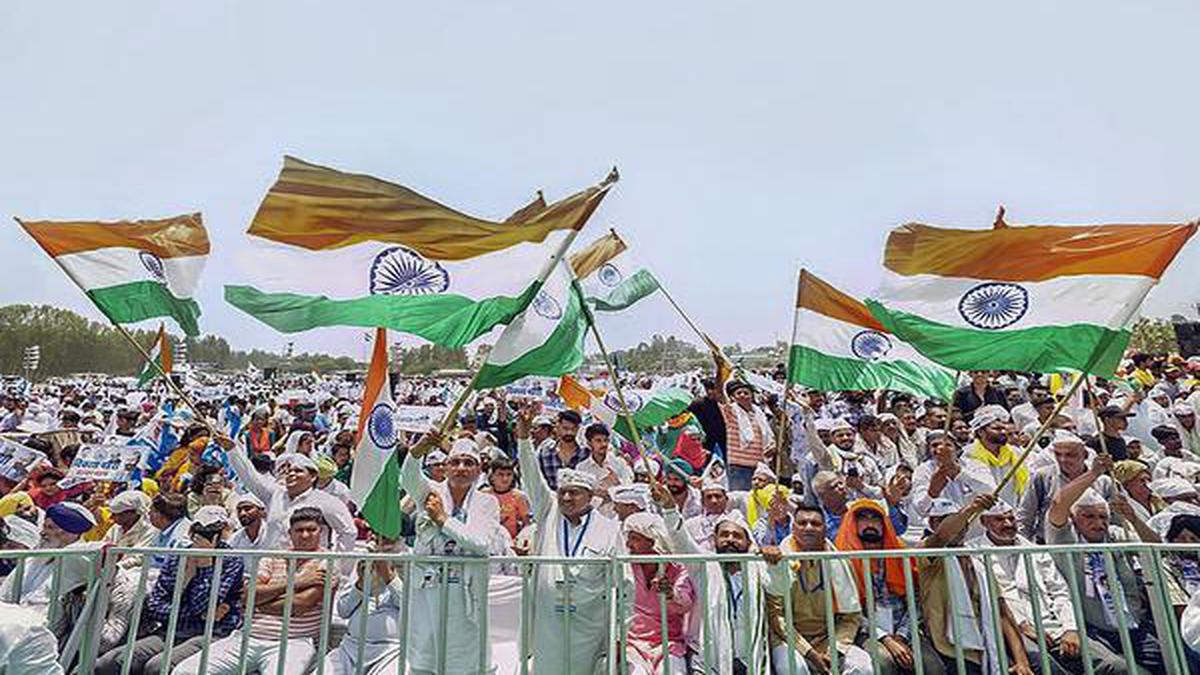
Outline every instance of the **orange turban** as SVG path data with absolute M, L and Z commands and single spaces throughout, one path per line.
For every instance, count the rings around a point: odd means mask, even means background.
M 867 510 L 876 512 L 882 517 L 883 525 L 882 550 L 904 549 L 906 546 L 896 533 L 885 507 L 877 501 L 868 499 L 859 499 L 847 505 L 847 510 L 842 520 L 834 541 L 835 549 L 842 551 L 856 551 L 867 550 L 858 536 L 856 518 L 858 513 Z M 872 576 L 876 578 L 878 566 L 882 563 L 885 582 L 891 593 L 898 597 L 905 597 L 907 587 L 905 582 L 904 567 L 906 561 L 912 568 L 912 579 L 916 578 L 915 565 L 911 559 L 907 561 L 902 558 L 887 558 L 872 561 Z M 854 559 L 849 562 L 854 570 L 861 603 L 866 605 L 865 580 L 862 559 Z

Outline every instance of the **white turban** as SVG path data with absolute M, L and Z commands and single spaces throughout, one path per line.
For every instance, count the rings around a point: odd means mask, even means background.
M 1007 422 L 1010 418 L 1008 411 L 998 405 L 983 405 L 975 411 L 970 423 L 970 431 L 974 433 L 994 422 L 1000 421 Z
M 118 494 L 111 499 L 108 504 L 110 512 L 115 514 L 133 510 L 144 516 L 149 512 L 150 504 L 150 498 L 144 493 L 137 490 L 127 490 Z
M 9 515 L 3 519 L 8 528 L 8 540 L 21 545 L 25 548 L 30 550 L 38 548 L 41 538 L 40 527 L 26 519 L 16 515 Z
M 717 520 L 714 526 L 714 531 L 720 527 L 724 523 L 729 523 L 734 525 L 746 532 L 747 536 L 753 539 L 751 529 L 741 511 L 736 509 L 733 509 L 721 515 Z
M 568 468 L 559 468 L 557 474 L 557 483 L 559 489 L 571 487 L 584 489 L 590 491 L 594 490 L 596 481 L 595 477 L 588 473 Z
M 1086 445 L 1083 439 L 1073 433 L 1064 431 L 1059 431 L 1054 437 L 1052 441 L 1052 445 L 1077 445 L 1082 446 Z
M 623 523 L 622 528 L 625 535 L 631 532 L 635 532 L 653 541 L 655 553 L 664 554 L 671 553 L 669 545 L 667 529 L 662 517 L 656 514 L 643 511 L 638 513 L 631 514 Z
M 931 518 L 935 517 L 951 515 L 959 512 L 961 508 L 954 500 L 940 496 L 932 501 L 927 517 Z
M 756 466 L 752 476 L 765 476 L 772 482 L 777 480 L 777 476 L 767 464 L 763 462 L 759 462 Z
M 1197 489 L 1195 485 L 1181 478 L 1175 477 L 1168 477 L 1152 481 L 1149 485 L 1150 490 L 1159 497 L 1165 499 L 1183 497 L 1197 494 Z
M 457 456 L 462 456 L 471 458 L 477 463 L 481 461 L 481 455 L 478 445 L 473 441 L 469 439 L 458 439 L 451 445 L 447 459 Z
M 207 505 L 199 508 L 191 518 L 194 523 L 206 528 L 218 525 L 224 526 L 229 524 L 229 518 L 227 510 L 221 506 L 211 505 Z

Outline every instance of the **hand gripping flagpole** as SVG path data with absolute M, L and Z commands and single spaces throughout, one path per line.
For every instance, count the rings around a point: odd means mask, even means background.
M 1087 373 L 1080 373 L 1065 395 L 1060 399 L 1053 410 L 1031 439 L 1017 461 L 1004 477 L 992 494 L 998 498 L 1000 493 L 1013 478 L 1037 445 L 1037 441 L 1043 436 L 1053 422 L 1054 418 L 1060 413 L 1070 399 L 1087 378 Z

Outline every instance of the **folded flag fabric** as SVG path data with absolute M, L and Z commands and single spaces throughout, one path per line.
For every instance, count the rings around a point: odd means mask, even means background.
M 575 265 L 575 271 L 583 289 L 586 300 L 592 310 L 606 312 L 617 312 L 628 308 L 642 299 L 652 294 L 660 288 L 658 281 L 645 267 L 637 264 L 630 255 L 621 255 L 629 248 L 614 229 L 609 234 L 578 254 L 579 263 Z
M 1143 300 L 1196 229 L 1196 224 L 1168 225 L 1011 226 L 1000 224 L 990 230 L 961 230 L 909 223 L 892 231 L 886 244 L 884 281 L 878 292 L 866 302 L 872 314 L 886 329 L 934 361 L 954 370 L 993 369 L 1048 373 L 1070 368 L 1106 377 L 1113 375 L 1130 337 L 1130 327 Z
M 234 253 L 239 266 L 250 276 L 251 284 L 225 286 L 225 300 L 277 330 L 290 333 L 328 326 L 385 327 L 419 336 L 442 346 L 461 347 L 500 324 L 509 324 L 538 292 L 531 279 L 570 234 L 584 225 L 617 178 L 615 171 L 601 183 L 547 206 L 541 195 L 501 223 L 475 218 L 438 203 L 406 187 L 364 175 L 347 173 L 287 157 L 278 179 L 266 195 L 247 232 L 251 242 Z
M 165 219 L 112 222 L 68 221 L 17 221 L 87 295 L 106 317 L 119 325 L 159 317 L 171 317 L 188 336 L 199 335 L 198 318 L 202 312 L 194 296 L 211 247 L 199 212 Z
M 377 332 L 365 387 L 363 405 L 359 418 L 357 450 L 351 476 L 351 501 L 359 506 L 363 517 L 375 532 L 390 538 L 397 538 L 400 532 L 401 516 L 398 499 L 399 481 L 399 467 L 394 457 L 398 441 L 388 365 L 387 334 L 381 327 Z
M 165 330 L 164 326 L 160 324 L 159 330 L 150 352 L 151 361 L 158 364 L 156 368 L 153 363 L 146 363 L 138 378 L 137 384 L 139 388 L 152 381 L 162 373 L 168 375 L 172 372 L 172 349 L 170 339 Z
M 569 258 L 570 264 L 577 279 L 584 280 L 613 260 L 627 249 L 627 245 L 611 228 L 609 233 L 594 241 L 586 247 L 572 254 Z
M 871 314 L 863 303 L 835 288 L 806 270 L 800 270 L 792 341 L 789 358 L 789 381 L 825 391 L 869 390 L 883 388 L 950 401 L 956 382 L 955 373 L 932 362 L 885 329 Z

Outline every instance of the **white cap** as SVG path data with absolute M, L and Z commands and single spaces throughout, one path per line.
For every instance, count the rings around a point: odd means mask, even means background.
M 195 513 L 192 519 L 193 523 L 197 524 L 203 527 L 213 527 L 219 524 L 226 527 L 230 522 L 228 512 L 223 507 L 214 505 L 207 505 L 199 508 Z
M 829 431 L 832 432 L 840 430 L 849 430 L 853 431 L 854 427 L 844 418 L 838 418 L 832 422 Z
M 243 504 L 252 504 L 259 507 L 261 509 L 266 509 L 265 503 L 255 495 L 249 492 L 245 492 L 234 496 L 231 502 L 234 509 Z
M 433 450 L 424 457 L 423 466 L 427 467 L 436 464 L 440 464 L 445 462 L 447 458 L 446 454 L 440 450 Z
M 754 469 L 753 476 L 765 476 L 771 481 L 777 480 L 777 476 L 773 470 L 764 462 L 759 462 Z
M 744 515 L 737 509 L 732 509 L 718 517 L 713 529 L 719 528 L 722 523 L 730 523 L 735 525 L 742 529 L 752 538 L 752 532 Z
M 293 452 L 289 453 L 285 452 L 278 457 L 276 461 L 276 468 L 286 465 L 294 466 L 314 472 L 317 472 L 317 466 L 314 460 L 308 456 Z
M 1001 406 L 992 404 L 982 406 L 975 411 L 970 422 L 970 430 L 973 433 L 985 427 L 994 422 L 999 421 L 1007 422 L 1010 418 L 1008 411 Z
M 149 512 L 150 504 L 150 499 L 146 494 L 137 490 L 126 490 L 114 496 L 109 502 L 108 505 L 110 512 L 114 514 L 129 511 L 136 511 L 140 514 L 144 515 Z
M 1086 445 L 1083 439 L 1073 433 L 1064 431 L 1058 431 L 1055 435 L 1052 441 L 1051 445 L 1077 445 L 1082 446 Z
M 834 425 L 834 421 L 827 418 L 820 418 L 815 420 L 814 425 L 817 431 L 823 431 L 832 432 Z
M 41 538 L 40 527 L 26 519 L 16 515 L 9 515 L 3 519 L 8 528 L 8 540 L 31 550 L 38 547 Z
M 590 491 L 594 489 L 596 481 L 594 477 L 588 473 L 564 467 L 559 469 L 556 476 L 559 489 L 571 487 L 584 489 Z
M 651 502 L 648 484 L 636 483 L 636 484 L 611 486 L 608 491 L 610 499 L 614 504 L 626 504 L 636 506 L 643 510 L 649 510 Z
M 537 415 L 532 421 L 532 426 L 553 426 L 555 423 L 554 419 L 548 415 Z
M 992 507 L 980 514 L 986 516 L 1000 516 L 1014 511 L 1014 507 L 1006 501 L 999 498 Z
M 962 509 L 954 500 L 944 497 L 940 497 L 933 500 L 927 517 L 931 518 L 936 517 L 950 515 L 958 512 Z
M 1174 405 L 1171 410 L 1176 416 L 1183 415 L 1188 415 L 1195 416 L 1195 410 L 1188 404 L 1180 402 Z
M 451 446 L 447 458 L 451 458 L 457 456 L 462 456 L 471 458 L 477 463 L 481 461 L 481 455 L 478 445 L 471 439 L 457 439 Z
M 1197 494 L 1197 489 L 1195 485 L 1181 478 L 1175 477 L 1167 477 L 1152 481 L 1149 485 L 1150 490 L 1155 494 L 1164 499 L 1182 497 Z
M 646 457 L 633 463 L 633 469 L 635 474 L 642 474 L 647 473 L 647 466 L 650 475 L 658 475 L 661 469 L 661 465 L 659 461 L 652 457 Z

